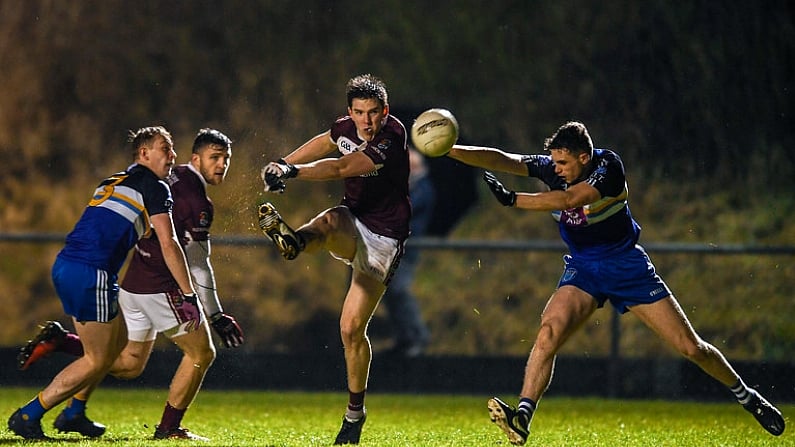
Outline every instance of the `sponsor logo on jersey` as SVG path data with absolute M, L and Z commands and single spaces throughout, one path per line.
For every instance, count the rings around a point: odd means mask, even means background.
M 648 294 L 652 297 L 653 297 L 660 294 L 661 293 L 665 292 L 665 288 L 664 287 L 660 287 L 658 288 L 653 290 Z
M 366 145 L 366 141 L 362 146 L 358 145 L 353 141 L 349 138 L 343 136 L 338 139 L 337 145 L 340 152 L 345 155 L 361 150 Z
M 575 227 L 584 226 L 588 224 L 587 219 L 584 211 L 582 207 L 563 210 L 560 215 L 560 221 L 566 225 Z

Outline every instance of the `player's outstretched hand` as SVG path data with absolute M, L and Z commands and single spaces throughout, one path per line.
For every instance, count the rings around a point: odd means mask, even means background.
M 513 190 L 508 190 L 496 177 L 494 174 L 488 171 L 484 171 L 483 179 L 487 184 L 494 195 L 501 204 L 505 206 L 514 206 L 516 202 L 516 194 Z
M 265 185 L 264 191 L 268 192 L 283 193 L 286 187 L 284 180 L 290 178 L 297 176 L 298 168 L 282 159 L 280 159 L 274 162 L 270 162 L 261 170 L 261 177 Z
M 283 193 L 286 188 L 286 183 L 274 174 L 268 173 L 267 174 L 264 168 L 261 174 L 261 177 L 264 183 L 264 192 L 280 193 L 279 194 Z
M 298 168 L 282 159 L 278 159 L 280 160 L 268 163 L 265 167 L 263 172 L 276 175 L 279 179 L 287 179 L 291 178 L 296 177 L 298 172 Z
M 244 340 L 244 335 L 241 328 L 233 316 L 220 312 L 218 312 L 210 316 L 210 322 L 217 335 L 221 338 L 224 344 L 228 348 L 233 347 L 237 347 L 243 344 Z

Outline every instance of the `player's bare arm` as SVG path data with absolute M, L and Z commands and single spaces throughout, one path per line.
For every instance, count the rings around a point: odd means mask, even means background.
M 151 216 L 151 221 L 158 238 L 165 262 L 184 295 L 185 294 L 194 294 L 194 289 L 184 254 L 175 235 L 172 221 L 168 213 L 162 213 Z
M 376 170 L 376 166 L 370 157 L 361 152 L 354 152 L 338 158 L 328 158 L 301 165 L 297 165 L 298 171 L 297 178 L 308 180 L 328 180 L 339 179 L 358 176 L 372 172 Z
M 330 137 L 330 131 L 326 131 L 315 136 L 283 158 L 284 161 L 294 165 L 296 164 L 307 163 L 318 160 L 337 150 L 337 146 L 333 142 Z
M 517 192 L 515 207 L 535 211 L 550 211 L 563 210 L 581 207 L 598 201 L 602 196 L 596 188 L 584 182 L 570 186 L 566 191 L 556 190 L 534 193 L 527 193 Z
M 463 163 L 473 166 L 479 167 L 490 170 L 508 173 L 519 176 L 528 176 L 527 167 L 522 160 L 522 155 L 513 153 L 509 153 L 496 148 L 477 146 L 454 145 L 447 156 Z

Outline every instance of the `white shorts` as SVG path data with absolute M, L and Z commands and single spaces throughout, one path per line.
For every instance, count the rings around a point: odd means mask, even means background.
M 119 304 L 127 326 L 128 334 L 128 340 L 138 342 L 153 341 L 158 333 L 162 333 L 168 337 L 172 338 L 193 332 L 200 328 L 204 318 L 201 302 L 191 303 L 185 302 L 178 291 L 152 294 L 138 294 L 129 292 L 122 288 L 119 292 Z
M 352 261 L 330 252 L 333 257 L 351 266 L 354 270 L 365 273 L 377 279 L 386 285 L 389 283 L 403 253 L 403 245 L 399 240 L 380 235 L 371 231 L 355 217 L 351 215 L 354 221 L 357 230 L 356 243 L 356 253 Z

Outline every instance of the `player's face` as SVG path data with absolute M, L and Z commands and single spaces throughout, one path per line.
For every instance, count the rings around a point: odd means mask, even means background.
M 560 177 L 564 179 L 566 183 L 571 184 L 575 183 L 580 180 L 585 170 L 587 165 L 590 161 L 590 157 L 586 153 L 582 153 L 575 155 L 571 153 L 568 149 L 551 149 L 550 152 L 552 160 L 555 165 L 555 173 Z
M 232 151 L 221 145 L 212 144 L 193 154 L 191 162 L 208 184 L 213 185 L 221 184 L 224 180 L 229 167 Z
M 387 106 L 382 106 L 378 100 L 373 98 L 363 99 L 355 98 L 351 100 L 351 105 L 348 109 L 348 112 L 355 124 L 359 136 L 366 141 L 372 141 L 374 137 L 382 128 L 389 110 Z
M 174 149 L 172 141 L 160 135 L 156 135 L 153 140 L 151 146 L 144 146 L 142 152 L 139 157 L 139 163 L 147 167 L 155 173 L 159 178 L 163 179 L 170 174 L 171 169 L 176 160 L 176 153 Z

